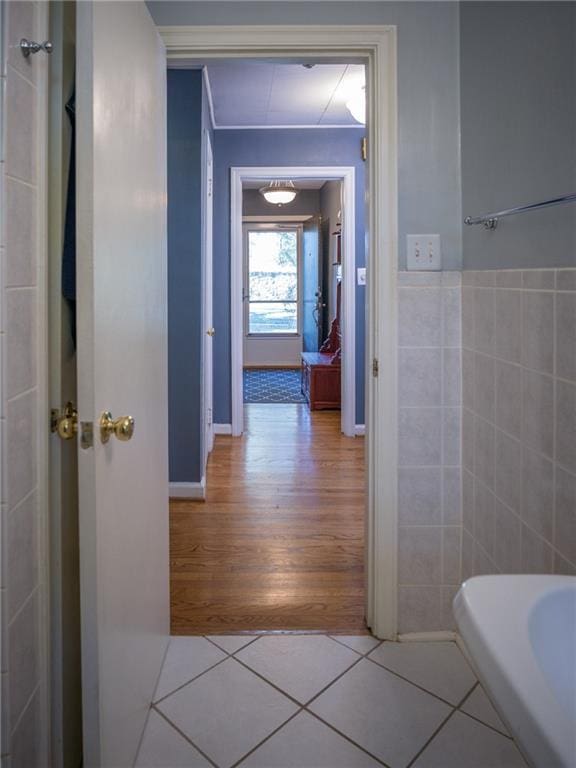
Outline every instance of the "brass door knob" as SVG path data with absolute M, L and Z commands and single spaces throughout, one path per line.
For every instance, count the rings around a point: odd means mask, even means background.
M 53 408 L 51 415 L 51 428 L 52 432 L 57 432 L 60 438 L 64 440 L 68 440 L 72 439 L 76 436 L 78 429 L 77 411 L 73 403 L 68 402 L 62 411 Z
M 210 328 L 205 332 L 211 337 L 213 337 L 215 334 L 215 330 L 212 326 L 212 328 Z
M 101 417 L 100 422 L 100 437 L 102 443 L 107 443 L 113 434 L 119 441 L 129 441 L 132 437 L 134 433 L 134 418 L 130 416 L 124 416 L 113 419 L 111 412 L 104 412 Z

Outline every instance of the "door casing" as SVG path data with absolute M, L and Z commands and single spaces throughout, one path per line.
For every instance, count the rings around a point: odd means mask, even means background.
M 367 266 L 368 281 L 366 371 L 367 517 L 366 526 L 367 597 L 366 612 L 367 622 L 377 637 L 395 640 L 397 633 L 397 374 L 396 349 L 397 327 L 398 197 L 397 66 L 396 27 L 391 25 L 299 25 L 223 26 L 168 26 L 158 28 L 166 46 L 169 67 L 194 67 L 194 61 L 221 58 L 335 59 L 365 62 L 367 74 L 366 88 L 367 100 L 368 173 Z
M 337 180 L 342 182 L 343 249 L 341 330 L 342 340 L 342 396 L 341 429 L 344 434 L 351 437 L 355 435 L 356 388 L 355 375 L 355 261 L 355 169 L 351 167 L 328 167 L 324 166 L 294 167 L 231 167 L 231 203 L 230 222 L 231 244 L 231 357 L 232 435 L 239 436 L 243 431 L 243 305 L 242 297 L 243 263 L 242 184 L 246 181 L 254 179 L 263 180 L 288 177 L 294 181 L 305 179 Z

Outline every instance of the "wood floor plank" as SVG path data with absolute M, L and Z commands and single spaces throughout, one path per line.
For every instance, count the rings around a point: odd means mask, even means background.
M 364 447 L 362 438 L 346 438 L 340 433 L 340 412 L 312 412 L 300 404 L 251 404 L 245 407 L 245 431 L 241 439 L 218 435 L 208 464 L 206 502 L 172 500 L 170 506 L 171 611 L 173 634 L 226 633 L 260 631 L 295 631 L 364 632 Z

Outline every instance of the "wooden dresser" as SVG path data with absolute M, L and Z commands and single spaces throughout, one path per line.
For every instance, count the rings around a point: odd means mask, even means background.
M 341 366 L 339 357 L 336 361 L 334 353 L 312 352 L 305 352 L 301 354 L 302 362 L 302 391 L 309 404 L 310 410 L 327 409 L 339 409 L 341 404 Z

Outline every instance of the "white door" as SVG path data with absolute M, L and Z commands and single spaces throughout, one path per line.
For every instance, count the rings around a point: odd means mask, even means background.
M 94 422 L 93 447 L 79 447 L 79 491 L 84 765 L 120 768 L 133 763 L 167 644 L 169 631 L 167 369 L 166 156 L 166 64 L 163 44 L 143 2 L 78 2 L 77 7 L 77 231 L 78 409 L 80 422 Z M 136 430 L 128 443 L 113 435 L 106 444 L 101 441 L 99 419 L 106 410 L 116 417 L 132 415 Z
M 204 456 L 203 469 L 205 473 L 208 456 L 213 447 L 214 441 L 213 412 L 213 338 L 214 334 L 213 321 L 213 254 L 212 250 L 213 236 L 213 156 L 209 131 L 205 131 L 204 140 L 205 153 L 204 204 L 204 282 L 203 289 L 204 311 L 204 368 L 203 391 L 204 413 Z

